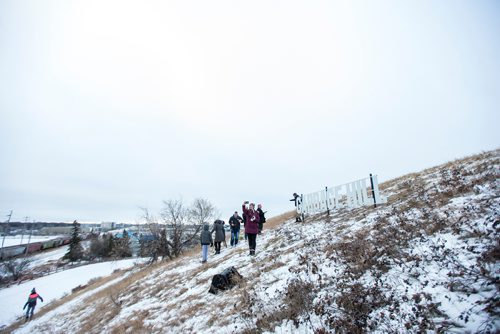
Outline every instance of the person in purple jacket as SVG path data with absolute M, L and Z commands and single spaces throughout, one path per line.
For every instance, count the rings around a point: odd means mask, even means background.
M 259 224 L 260 218 L 259 214 L 255 209 L 255 204 L 251 202 L 248 209 L 246 206 L 249 202 L 245 201 L 242 206 L 243 213 L 245 214 L 246 218 L 245 232 L 248 236 L 248 240 L 250 255 L 255 255 L 256 243 L 256 238 L 259 231 Z

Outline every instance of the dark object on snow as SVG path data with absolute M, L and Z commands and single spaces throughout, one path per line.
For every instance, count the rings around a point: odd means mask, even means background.
M 220 274 L 214 275 L 212 281 L 209 293 L 216 294 L 221 290 L 227 290 L 238 284 L 243 278 L 238 272 L 235 267 L 230 267 L 226 269 Z

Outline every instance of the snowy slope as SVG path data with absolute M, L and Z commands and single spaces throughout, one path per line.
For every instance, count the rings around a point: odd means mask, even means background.
M 457 161 L 387 182 L 380 187 L 389 198 L 388 205 L 374 209 L 370 207 L 308 217 L 303 224 L 289 219 L 275 229 L 266 231 L 257 241 L 257 256 L 249 257 L 244 243 L 233 249 L 224 249 L 220 255 L 210 255 L 208 264 L 201 264 L 199 253 L 184 257 L 132 274 L 128 279 L 106 286 L 100 294 L 89 294 L 77 304 L 65 305 L 26 325 L 21 326 L 17 332 L 86 333 L 118 332 L 131 333 L 255 333 L 266 332 L 291 333 L 368 332 L 372 333 L 469 332 L 494 333 L 500 331 L 499 303 L 500 251 L 499 237 L 500 197 L 500 150 Z M 207 294 L 212 276 L 230 266 L 235 266 L 244 279 L 239 286 L 216 295 Z
M 72 289 L 80 285 L 85 285 L 92 279 L 99 277 L 110 275 L 114 270 L 119 269 L 128 268 L 134 266 L 136 260 L 131 259 L 112 262 L 107 262 L 78 267 L 77 268 L 63 271 L 24 283 L 0 290 L 0 300 L 2 301 L 0 307 L 0 328 L 4 327 L 12 322 L 22 315 L 22 309 L 32 288 L 35 287 L 39 293 L 44 298 L 44 302 L 37 302 L 37 309 L 39 310 L 51 302 L 60 298 L 66 294 L 71 293 Z
M 57 248 L 37 253 L 31 255 L 29 264 L 30 268 L 34 268 L 38 266 L 46 265 L 48 263 L 55 262 L 63 258 L 64 255 L 68 252 L 69 246 L 65 245 Z

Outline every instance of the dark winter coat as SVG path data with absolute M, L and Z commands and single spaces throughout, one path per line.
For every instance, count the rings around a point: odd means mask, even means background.
M 43 303 L 43 298 L 37 293 L 35 292 L 30 294 L 28 300 L 25 304 L 23 308 L 23 310 L 27 307 L 25 306 L 32 307 L 36 306 L 37 300 L 38 299 L 40 299 Z
M 201 245 L 209 245 L 213 244 L 213 241 L 211 232 L 209 230 L 209 225 L 207 224 L 203 226 L 203 230 L 200 235 L 200 239 Z
M 245 205 L 242 205 L 242 209 L 245 214 L 246 218 L 245 233 L 250 234 L 258 234 L 259 232 L 259 226 L 258 224 L 260 220 L 260 217 L 258 212 L 254 210 L 247 209 Z
M 296 208 L 299 202 L 300 204 L 300 196 L 298 194 L 294 193 L 293 196 L 295 198 L 291 199 L 290 200 L 290 201 L 294 201 L 295 206 Z
M 259 214 L 260 221 L 258 222 L 262 224 L 266 222 L 265 213 L 261 208 L 258 208 L 257 211 Z
M 217 242 L 221 242 L 225 241 L 225 232 L 223 224 L 224 223 L 220 220 L 216 220 L 214 223 L 214 225 L 211 232 L 213 233 L 215 230 L 215 236 L 214 241 Z
M 231 216 L 229 220 L 229 224 L 232 230 L 235 231 L 239 231 L 240 229 L 241 223 L 239 222 L 243 219 L 242 218 L 238 216 L 236 217 L 235 218 L 233 214 L 233 216 Z

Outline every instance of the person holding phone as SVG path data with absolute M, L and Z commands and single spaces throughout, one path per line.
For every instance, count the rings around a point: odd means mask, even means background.
M 245 233 L 246 233 L 248 237 L 249 251 L 250 251 L 249 255 L 254 256 L 256 248 L 256 238 L 259 231 L 259 224 L 260 218 L 259 214 L 255 209 L 255 203 L 250 203 L 248 209 L 247 207 L 248 201 L 244 201 L 242 205 L 242 210 L 246 217 Z

